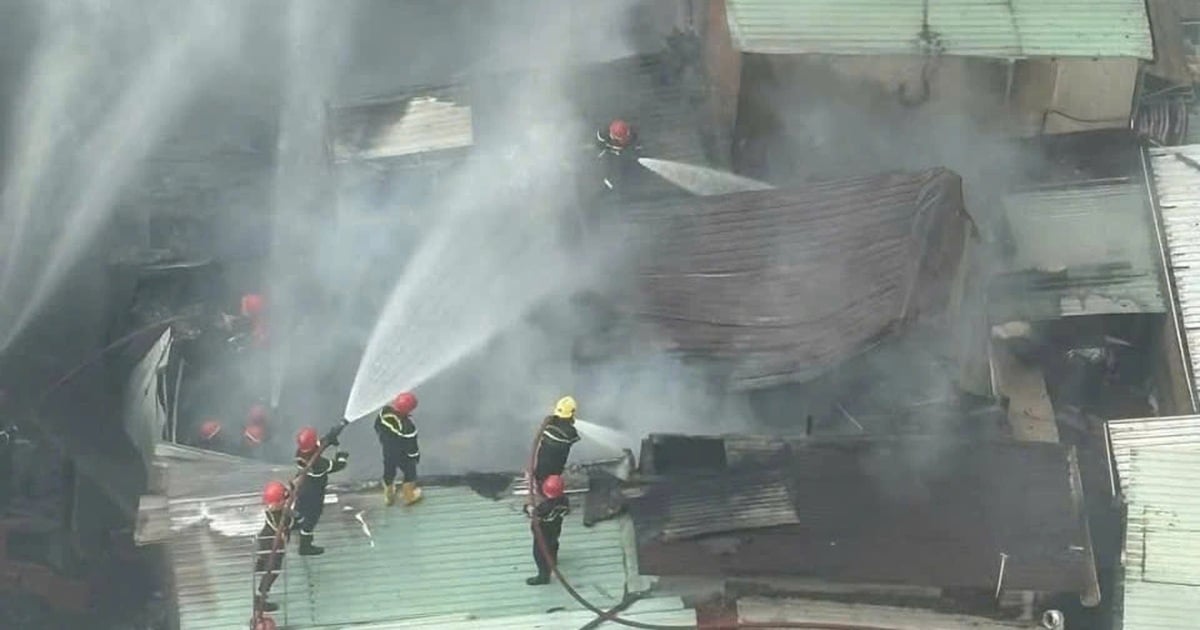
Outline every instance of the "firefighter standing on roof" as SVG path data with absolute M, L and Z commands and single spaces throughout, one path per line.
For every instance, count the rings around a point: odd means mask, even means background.
M 297 518 L 296 524 L 300 531 L 300 556 L 321 555 L 325 549 L 313 544 L 316 526 L 322 513 L 329 474 L 338 472 L 346 467 L 349 454 L 343 451 L 337 452 L 332 462 L 327 458 L 316 454 L 321 446 L 317 432 L 314 428 L 306 427 L 297 434 L 297 448 L 295 460 L 298 469 L 303 471 L 309 460 L 316 456 L 303 479 L 298 485 L 296 502 L 294 506 Z M 335 440 L 331 445 L 337 445 Z
M 256 588 L 262 587 L 255 594 L 255 609 L 265 612 L 272 612 L 278 609 L 277 605 L 267 601 L 267 594 L 282 568 L 283 559 L 290 527 L 286 520 L 286 506 L 289 493 L 285 485 L 277 481 L 270 481 L 264 488 L 262 498 L 264 506 L 265 523 L 256 538 L 255 578 L 263 577 L 261 584 L 256 583 Z M 277 549 L 274 542 L 277 535 L 282 537 Z
M 552 415 L 544 419 L 535 450 L 534 489 L 540 492 L 541 484 L 551 475 L 563 475 L 572 445 L 580 439 L 574 423 L 577 406 L 575 399 L 570 396 L 565 396 L 556 403 Z
M 420 460 L 420 453 L 417 439 L 418 431 L 410 415 L 417 406 L 417 400 L 414 394 L 407 391 L 399 394 L 386 406 L 381 409 L 375 421 L 374 427 L 381 444 L 383 459 L 383 483 L 386 505 L 390 506 L 395 503 L 396 493 L 395 479 L 397 467 L 402 471 L 402 494 L 405 505 L 411 505 L 422 499 L 422 490 L 416 485 L 417 473 L 417 465 Z
M 526 580 L 527 585 L 543 585 L 549 583 L 553 565 L 557 563 L 560 536 L 564 518 L 569 511 L 570 507 L 566 496 L 563 478 L 559 475 L 548 475 L 542 483 L 543 500 L 530 511 L 527 504 L 526 509 L 531 519 L 531 528 L 540 527 L 541 534 L 548 556 L 543 551 L 538 542 L 536 530 L 533 531 L 533 555 L 538 571 L 537 575 Z

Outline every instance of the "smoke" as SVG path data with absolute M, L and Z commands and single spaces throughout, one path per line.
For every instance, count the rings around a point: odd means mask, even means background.
M 0 231 L 5 259 L 0 276 L 0 339 L 6 347 L 39 313 L 99 234 L 107 229 L 121 193 L 192 94 L 234 47 L 240 32 L 240 17 L 234 4 L 194 2 L 176 6 L 173 11 L 150 10 L 133 13 L 134 6 L 102 7 L 92 2 L 67 0 L 41 3 L 41 36 L 15 110 L 13 152 L 3 182 L 3 225 Z
M 298 17 L 303 5 L 293 6 L 284 74 L 275 182 L 273 263 L 266 283 L 272 292 L 272 333 L 280 396 L 276 430 L 282 438 L 305 424 L 321 425 L 340 415 L 348 393 L 347 417 L 372 411 L 400 389 L 416 386 L 426 471 L 520 467 L 534 428 L 556 398 L 571 391 L 581 397 L 583 418 L 641 433 L 648 413 L 659 427 L 693 426 L 679 419 L 693 407 L 711 415 L 714 405 L 689 392 L 692 377 L 664 354 L 644 352 L 577 369 L 574 346 L 598 332 L 572 300 L 599 285 L 629 250 L 617 227 L 611 234 L 597 228 L 571 243 L 580 221 L 579 174 L 570 165 L 587 159 L 596 124 L 575 92 L 580 65 L 602 63 L 660 49 L 682 5 L 626 1 L 584 7 L 545 2 L 489 3 L 464 11 L 391 3 L 365 4 L 353 14 Z M 449 80 L 470 84 L 476 142 L 470 158 L 446 170 L 409 173 L 383 165 L 358 165 L 322 173 L 313 108 Z M 342 440 L 356 456 L 356 474 L 375 475 L 374 437 L 365 425 L 356 425 Z M 342 35 L 296 29 L 297 19 L 311 25 L 328 21 L 350 25 Z M 368 353 L 358 388 L 350 392 L 354 368 L 365 349 Z M 623 386 L 636 400 L 618 400 L 610 390 Z M 400 314 L 378 321 L 388 304 Z M 345 57 L 317 52 L 345 47 Z M 367 349 L 370 333 L 380 338 Z
M 948 167 L 962 176 L 967 208 L 986 243 L 994 241 L 1003 197 L 1025 177 L 1027 159 L 1014 139 L 1014 127 L 1006 104 L 1004 63 L 957 58 L 799 57 L 769 57 L 750 55 L 743 67 L 740 118 L 745 125 L 736 146 L 744 173 L 781 186 L 889 171 L 913 171 L 933 167 Z M 969 347 L 985 327 L 984 301 L 976 295 L 978 280 L 968 286 L 963 307 L 937 330 L 918 330 L 903 340 L 889 342 L 838 368 L 835 374 L 794 390 L 796 405 L 814 411 L 819 432 L 917 433 L 948 436 L 976 430 L 959 406 L 960 389 L 977 390 L 974 384 L 965 382 L 957 361 L 972 354 Z M 974 247 L 982 273 L 997 263 L 989 247 Z

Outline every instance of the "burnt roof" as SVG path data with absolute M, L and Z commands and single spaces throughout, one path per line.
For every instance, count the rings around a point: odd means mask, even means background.
M 753 453 L 734 468 L 697 469 L 663 476 L 626 504 L 636 526 L 640 571 L 654 575 L 694 575 L 762 577 L 808 577 L 837 582 L 994 589 L 1005 553 L 1004 589 L 1046 592 L 1094 594 L 1096 581 L 1090 540 L 1082 514 L 1077 465 L 1071 448 L 1056 444 L 999 442 L 971 443 L 940 438 L 862 439 L 825 440 L 787 439 L 742 441 Z M 789 506 L 754 490 L 769 487 L 773 479 L 786 486 Z
M 703 197 L 676 198 L 640 205 L 632 211 L 642 233 L 650 240 L 652 253 L 642 258 L 639 271 L 643 297 L 637 314 L 658 326 L 680 354 L 722 360 L 729 366 L 731 386 L 740 390 L 808 380 L 924 316 L 939 313 L 946 307 L 970 220 L 964 209 L 960 176 L 942 168 L 915 173 L 893 173 L 810 184 L 801 187 Z

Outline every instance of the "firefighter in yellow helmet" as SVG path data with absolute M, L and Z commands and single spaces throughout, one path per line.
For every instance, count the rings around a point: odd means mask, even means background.
M 552 414 L 543 421 L 535 452 L 535 468 L 533 472 L 535 491 L 540 494 L 542 482 L 550 475 L 562 475 L 572 446 L 580 439 L 574 423 L 577 406 L 575 399 L 569 395 L 557 400 Z

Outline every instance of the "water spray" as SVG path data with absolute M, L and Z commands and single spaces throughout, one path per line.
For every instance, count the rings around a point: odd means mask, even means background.
M 650 158 L 638 158 L 639 164 L 673 184 L 693 194 L 700 196 L 712 196 L 740 192 L 770 190 L 776 188 L 769 184 L 723 171 L 679 162 Z

